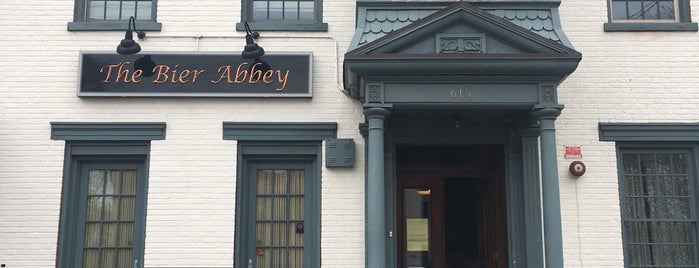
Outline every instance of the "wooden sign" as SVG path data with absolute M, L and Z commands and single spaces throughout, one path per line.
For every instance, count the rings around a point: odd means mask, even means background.
M 114 53 L 94 53 L 82 52 L 80 56 L 80 72 L 78 97 L 312 97 L 312 53 L 275 54 L 270 52 L 259 58 L 245 60 L 239 54 L 197 53 L 190 54 L 180 53 L 144 53 L 133 55 L 122 55 Z

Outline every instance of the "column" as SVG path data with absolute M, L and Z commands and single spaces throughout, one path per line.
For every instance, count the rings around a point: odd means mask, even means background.
M 366 186 L 366 215 L 365 238 L 366 268 L 384 268 L 386 264 L 386 240 L 385 199 L 385 184 L 384 171 L 385 167 L 384 158 L 384 123 L 386 118 L 390 113 L 387 109 L 375 107 L 364 110 L 364 115 L 368 122 L 368 131 L 367 152 L 366 167 L 367 171 Z
M 564 267 L 563 255 L 560 198 L 558 175 L 557 155 L 555 135 L 555 120 L 560 113 L 560 108 L 543 108 L 533 112 L 532 116 L 539 121 L 541 156 L 543 213 L 545 253 L 545 259 L 546 267 L 553 268 Z
M 530 268 L 527 265 L 527 238 L 525 215 L 523 163 L 522 156 L 522 138 L 520 134 L 512 129 L 509 134 L 506 149 L 507 160 L 506 179 L 506 201 L 508 229 L 507 229 L 509 261 L 509 268 Z
M 539 129 L 535 128 L 527 128 L 519 130 L 522 142 L 523 189 L 525 227 L 526 253 L 526 268 L 543 268 L 543 250 L 541 214 L 540 179 L 539 178 L 539 142 L 538 144 Z

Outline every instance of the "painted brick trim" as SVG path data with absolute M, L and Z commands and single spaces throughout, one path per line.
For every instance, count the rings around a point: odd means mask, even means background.
M 602 141 L 699 141 L 699 123 L 599 123 L 599 140 Z
M 324 140 L 330 138 L 336 138 L 337 132 L 337 123 L 333 122 L 307 123 L 281 123 L 259 122 L 223 122 L 223 140 L 240 140 L 261 141 L 265 140 L 284 141 L 305 141 Z
M 164 140 L 166 124 L 162 122 L 150 123 L 139 122 L 121 123 L 110 123 L 76 122 L 51 122 L 51 140 L 72 140 L 95 141 L 103 141 L 105 140 L 118 141 Z

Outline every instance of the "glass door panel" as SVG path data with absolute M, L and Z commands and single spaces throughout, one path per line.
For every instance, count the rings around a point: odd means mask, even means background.
M 427 188 L 405 188 L 403 191 L 403 203 L 404 213 L 403 220 L 405 227 L 403 236 L 406 247 L 405 258 L 405 267 L 414 268 L 425 268 L 430 267 L 429 263 L 430 255 L 430 242 L 429 244 L 430 233 L 429 229 L 431 209 L 430 208 L 430 197 L 431 189 Z
M 397 211 L 398 227 L 397 231 L 399 252 L 398 257 L 398 268 L 444 268 L 443 188 L 442 179 L 424 178 L 411 178 L 405 177 L 399 181 L 397 196 L 399 201 Z

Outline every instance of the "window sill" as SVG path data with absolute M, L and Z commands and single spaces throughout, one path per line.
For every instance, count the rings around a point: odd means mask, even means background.
M 327 23 L 315 22 L 295 22 L 297 23 L 289 22 L 248 22 L 250 28 L 254 31 L 306 31 L 325 32 L 329 29 Z M 245 31 L 244 23 L 236 23 L 236 30 L 241 31 Z
M 127 20 L 122 21 L 112 21 L 90 22 L 68 22 L 67 27 L 67 31 L 124 31 L 128 29 L 128 25 Z M 162 24 L 158 22 L 148 21 L 136 21 L 136 29 L 140 31 L 160 31 L 162 27 Z
M 698 27 L 697 23 L 686 22 L 672 23 L 615 23 L 612 22 L 604 24 L 604 32 L 616 32 L 649 31 L 698 31 Z

